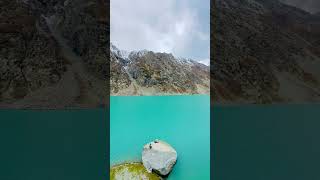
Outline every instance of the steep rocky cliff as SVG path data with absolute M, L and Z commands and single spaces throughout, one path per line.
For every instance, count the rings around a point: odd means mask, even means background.
M 291 102 L 314 102 L 320 100 L 320 75 L 319 71 L 320 67 L 320 57 L 319 50 L 320 33 L 319 29 L 320 21 L 319 17 L 294 7 L 289 6 L 281 3 L 277 0 L 245 0 L 241 1 L 235 0 L 216 0 L 213 4 L 211 15 L 212 19 L 211 24 L 212 29 L 211 40 L 212 45 L 211 76 L 211 83 L 213 92 L 212 97 L 213 101 L 223 103 L 268 103 Z
M 62 74 L 66 71 L 66 67 L 68 63 L 59 53 L 59 49 L 56 42 L 42 27 L 39 22 L 40 17 L 34 12 L 23 2 L 5 0 L 1 2 L 1 22 L 0 29 L 1 37 L 0 82 L 1 93 L 0 98 L 1 102 L 7 102 L 9 103 L 22 98 L 32 91 L 58 82 L 61 78 Z
M 106 80 L 107 76 L 108 64 L 108 18 L 107 12 L 108 6 L 104 0 L 10 0 L 2 0 L 0 16 L 1 21 L 0 28 L 1 53 L 0 60 L 0 107 L 5 108 L 45 108 L 96 107 L 106 103 L 107 92 L 108 84 Z
M 177 94 L 209 94 L 209 67 L 191 60 L 176 58 L 171 54 L 163 53 L 157 53 L 145 50 L 136 52 L 127 52 L 119 50 L 116 46 L 111 45 L 111 70 L 111 95 L 154 95 Z

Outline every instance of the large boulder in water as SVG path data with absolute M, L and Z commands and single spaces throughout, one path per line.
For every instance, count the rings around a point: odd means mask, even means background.
M 148 172 L 152 172 L 153 171 L 161 175 L 165 176 L 169 174 L 173 168 L 177 160 L 177 153 L 174 148 L 167 143 L 163 141 L 157 140 L 154 141 L 147 144 L 143 147 L 142 157 L 142 161 L 144 166 Z

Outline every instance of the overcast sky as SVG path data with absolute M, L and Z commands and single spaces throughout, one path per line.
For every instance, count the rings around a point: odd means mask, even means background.
M 210 0 L 111 0 L 111 42 L 119 48 L 128 51 L 145 49 L 157 52 L 164 52 L 171 53 L 177 57 L 191 58 L 193 60 L 209 62 L 210 36 Z
M 297 7 L 303 9 L 312 13 L 320 12 L 320 0 L 281 0 L 281 1 L 286 3 Z

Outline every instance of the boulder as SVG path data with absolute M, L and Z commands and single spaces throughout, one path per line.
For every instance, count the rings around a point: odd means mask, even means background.
M 142 161 L 144 166 L 149 173 L 153 171 L 163 176 L 165 176 L 169 174 L 173 168 L 177 160 L 177 153 L 174 148 L 167 143 L 158 139 L 147 144 L 143 147 L 142 157 Z

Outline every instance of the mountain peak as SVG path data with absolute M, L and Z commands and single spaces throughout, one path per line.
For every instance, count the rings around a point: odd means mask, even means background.
M 125 60 L 119 49 L 112 45 L 111 54 L 111 93 L 114 95 L 152 95 L 175 94 L 209 94 L 209 82 L 210 76 L 209 68 L 190 59 L 176 58 L 170 53 L 162 53 L 145 50 L 130 52 Z
M 113 43 L 110 43 L 110 49 L 111 53 L 113 53 L 117 55 L 119 57 L 124 58 L 122 59 L 127 59 L 129 58 L 129 54 L 131 54 L 127 51 L 118 49 Z
M 145 50 L 134 51 L 128 52 L 130 51 L 121 50 L 117 47 L 111 42 L 110 45 L 110 51 L 114 54 L 118 56 L 120 58 L 131 61 L 135 59 L 139 58 L 148 54 L 153 55 L 166 56 L 167 58 L 168 59 L 182 63 L 181 62 L 192 64 L 199 63 L 200 63 L 206 66 L 207 66 L 206 64 L 199 62 L 196 61 L 189 58 L 177 57 L 175 57 L 172 53 L 160 52 L 155 52 L 144 49 Z

